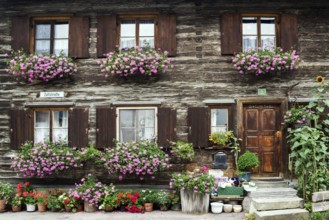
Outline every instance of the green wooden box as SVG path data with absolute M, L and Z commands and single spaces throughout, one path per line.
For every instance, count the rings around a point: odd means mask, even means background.
M 223 187 L 218 187 L 217 195 L 219 196 L 222 195 L 232 195 L 243 196 L 244 194 L 244 188 L 242 187 L 229 187 L 221 188 Z

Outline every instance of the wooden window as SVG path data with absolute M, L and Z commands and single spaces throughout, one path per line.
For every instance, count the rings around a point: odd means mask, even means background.
M 151 47 L 155 47 L 156 35 L 156 27 L 157 17 L 155 16 L 127 17 L 121 16 L 123 17 L 119 17 L 119 32 L 118 30 L 119 36 L 118 45 L 120 45 L 120 48 L 129 48 L 138 46 L 139 47 L 144 47 L 148 45 Z
M 36 109 L 34 112 L 34 142 L 36 143 L 48 141 L 54 141 L 52 142 L 62 141 L 66 143 L 68 142 L 68 110 L 60 109 Z
M 118 107 L 117 110 L 117 138 L 120 142 L 135 141 L 142 139 L 154 139 L 157 135 L 157 122 L 156 118 L 157 114 L 157 107 L 138 107 L 134 108 L 128 107 Z
M 242 41 L 243 51 L 246 51 L 250 49 L 254 50 L 258 48 L 263 48 L 261 49 L 272 47 L 277 47 L 277 18 L 274 16 L 267 16 L 269 17 L 261 16 L 242 16 Z
M 232 110 L 231 112 L 232 107 L 230 106 L 211 106 L 209 110 L 210 112 L 210 133 L 217 132 L 225 132 L 229 130 L 232 130 Z

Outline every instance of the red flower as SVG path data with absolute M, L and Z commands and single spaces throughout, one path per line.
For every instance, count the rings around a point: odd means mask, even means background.
M 20 182 L 17 186 L 17 190 L 20 191 L 22 190 L 22 184 Z
M 133 197 L 129 200 L 132 200 L 130 201 L 134 203 L 138 200 L 137 199 L 136 197 Z
M 139 193 L 137 191 L 135 194 L 136 199 L 137 198 L 139 198 Z
M 30 184 L 29 182 L 25 182 L 24 184 L 27 188 Z
M 65 205 L 69 203 L 70 203 L 70 199 L 66 199 L 63 201 Z
M 79 197 L 74 197 L 74 200 L 77 201 L 81 198 Z
M 30 192 L 30 196 L 34 197 L 35 194 L 32 192 Z
M 23 196 L 25 197 L 29 195 L 29 192 L 25 192 L 27 191 L 23 192 Z

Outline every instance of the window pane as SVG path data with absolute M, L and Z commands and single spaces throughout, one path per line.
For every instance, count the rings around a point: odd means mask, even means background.
M 68 24 L 55 24 L 54 31 L 54 36 L 55 40 L 57 38 L 68 38 Z
M 128 48 L 135 47 L 136 45 L 136 39 L 134 38 L 121 38 L 120 41 L 120 47 L 123 48 Z
M 68 40 L 54 40 L 54 54 L 59 55 L 62 50 L 65 55 L 69 54 L 68 53 Z
M 135 119 L 134 121 L 135 115 L 135 110 L 120 110 L 120 127 L 134 127 L 135 125 Z
M 140 20 L 139 29 L 139 36 L 146 36 L 151 37 L 149 36 L 154 36 L 154 21 L 152 20 Z
M 49 141 L 49 129 L 47 129 L 35 128 L 34 133 L 35 133 L 34 136 L 34 142 L 37 143 Z
M 66 111 L 53 111 L 53 128 L 68 128 L 68 112 Z
M 67 128 L 65 129 L 53 129 L 53 141 L 56 142 L 62 141 L 63 142 L 67 143 L 68 141 L 68 130 Z
M 271 48 L 275 46 L 275 36 L 262 36 L 261 39 L 261 46 L 263 49 L 266 48 Z
M 35 52 L 38 54 L 42 54 L 40 53 L 48 52 L 49 54 L 50 50 L 50 40 L 36 40 L 35 45 Z
M 243 20 L 243 35 L 257 35 L 257 18 L 255 17 L 244 17 Z
M 275 35 L 275 19 L 274 17 L 268 18 L 263 17 L 262 19 L 261 17 L 261 35 Z
M 135 20 L 123 20 L 121 21 L 120 36 L 123 37 L 135 37 L 136 30 L 134 29 L 136 29 Z
M 151 47 L 154 47 L 154 37 L 140 37 L 139 40 L 140 40 L 139 43 L 140 47 L 144 47 L 148 45 Z
M 257 47 L 257 37 L 255 36 L 244 36 L 243 39 L 243 50 L 244 52 L 249 50 L 249 49 L 253 50 L 257 49 L 258 45 Z
M 36 24 L 36 34 L 35 38 L 38 39 L 50 39 L 51 25 L 49 24 Z
M 38 143 L 39 142 L 49 141 L 50 129 L 50 112 L 48 111 L 36 111 L 35 114 L 34 134 L 34 142 Z
M 228 109 L 211 109 L 211 133 L 219 131 L 227 131 L 228 129 Z

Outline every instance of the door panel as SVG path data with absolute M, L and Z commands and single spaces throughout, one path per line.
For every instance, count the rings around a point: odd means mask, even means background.
M 244 144 L 244 149 L 255 153 L 258 155 L 260 162 L 259 168 L 254 170 L 254 173 L 265 176 L 277 176 L 279 172 L 280 168 L 280 164 L 281 158 L 279 152 L 281 152 L 281 142 L 280 137 L 276 137 L 276 132 L 280 130 L 280 105 L 264 105 L 260 104 L 258 105 L 244 105 L 243 110 Z

